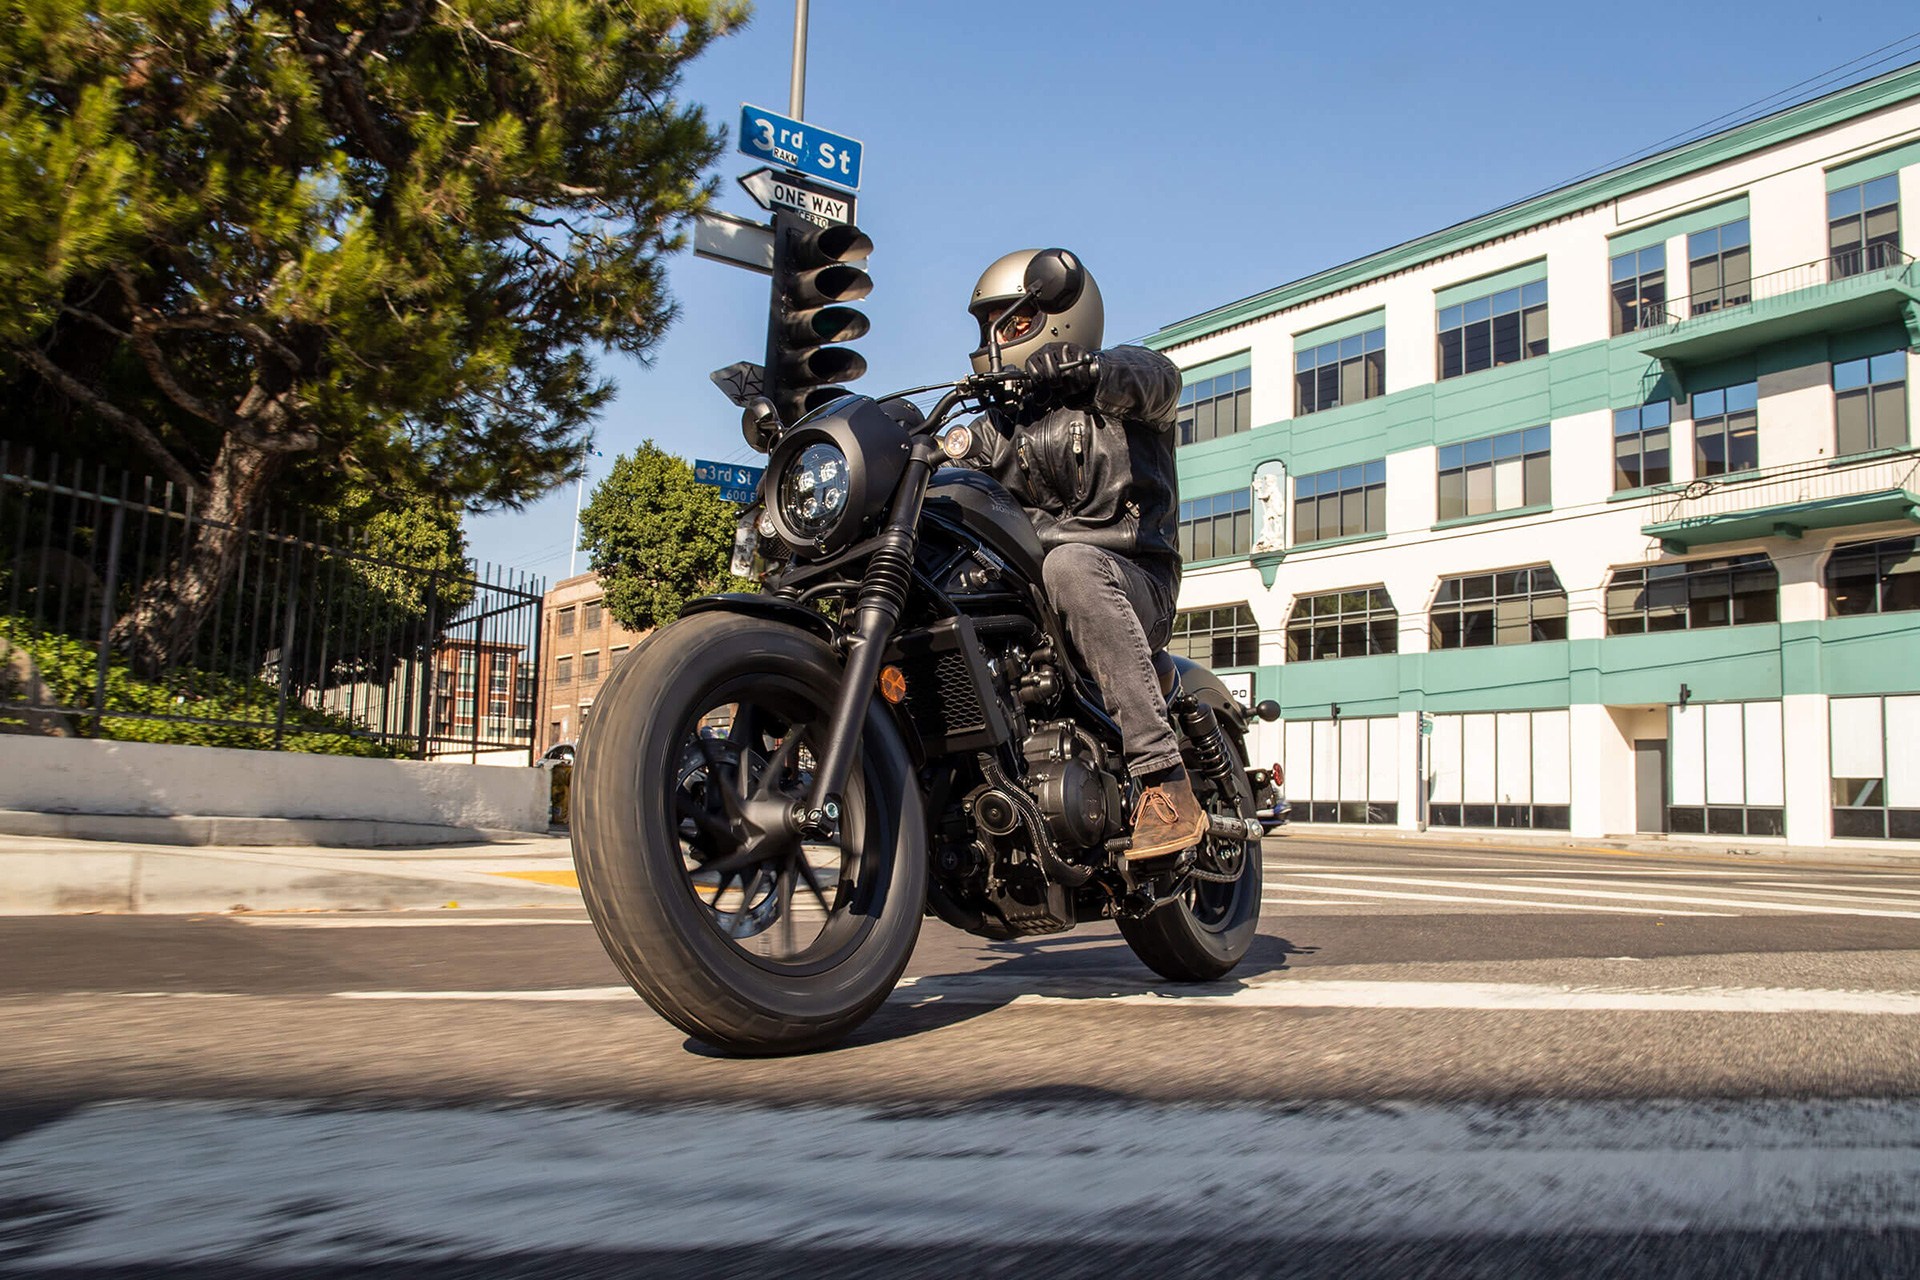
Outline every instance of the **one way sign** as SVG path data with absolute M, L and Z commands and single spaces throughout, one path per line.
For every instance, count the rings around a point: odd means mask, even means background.
M 738 178 L 741 185 L 765 210 L 786 209 L 797 212 L 818 225 L 851 224 L 855 218 L 855 200 L 853 196 L 821 184 L 817 185 L 790 174 L 763 167 Z

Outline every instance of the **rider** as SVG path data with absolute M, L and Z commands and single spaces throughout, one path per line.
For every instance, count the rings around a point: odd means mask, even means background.
M 1181 567 L 1177 538 L 1177 496 L 1172 431 L 1182 376 L 1161 353 L 1129 344 L 1100 350 L 1105 308 L 1090 274 L 1076 303 L 1057 313 L 1042 313 L 1031 299 L 999 318 L 1024 292 L 1025 268 L 1042 250 L 1020 250 L 999 258 L 980 276 L 968 308 L 980 325 L 981 346 L 971 354 L 975 372 L 989 372 L 989 327 L 997 320 L 1002 361 L 1029 375 L 1021 400 L 1003 425 L 1009 433 L 979 432 L 987 456 L 976 464 L 1022 502 L 1045 550 L 1043 575 L 1046 592 L 1120 728 L 1129 771 L 1143 785 L 1127 856 L 1131 860 L 1156 858 L 1194 846 L 1209 824 L 1187 776 L 1151 658 L 1170 638 Z

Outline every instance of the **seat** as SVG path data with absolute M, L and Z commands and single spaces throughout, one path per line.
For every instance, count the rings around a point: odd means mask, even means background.
M 1174 658 L 1168 651 L 1161 649 L 1154 652 L 1151 660 L 1163 698 L 1168 698 L 1172 696 L 1178 678 L 1178 668 Z

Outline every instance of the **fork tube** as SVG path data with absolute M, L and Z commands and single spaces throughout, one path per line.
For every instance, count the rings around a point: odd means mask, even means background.
M 803 813 L 795 816 L 803 825 L 821 830 L 838 823 L 840 800 L 885 651 L 903 609 L 908 591 L 924 495 L 936 446 L 924 437 L 916 441 L 896 492 L 880 545 L 871 558 L 862 583 L 844 679 L 833 714 L 829 739 Z

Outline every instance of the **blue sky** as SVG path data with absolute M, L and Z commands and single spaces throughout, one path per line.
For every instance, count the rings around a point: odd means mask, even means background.
M 855 387 L 871 394 L 961 375 L 976 334 L 963 306 L 980 269 L 1008 249 L 1058 244 L 1077 250 L 1102 284 L 1110 342 L 1141 336 L 1171 322 L 1578 178 L 1815 77 L 1857 80 L 1920 56 L 1914 38 L 1837 72 L 1920 23 L 1816 5 L 1279 4 L 1206 0 L 1047 0 L 1043 3 L 811 0 L 806 119 L 865 144 L 858 222 L 874 239 L 871 335 L 857 343 L 872 369 Z M 739 437 L 737 412 L 707 380 L 707 371 L 762 352 L 767 279 L 686 254 L 670 267 L 681 316 L 648 365 L 607 360 L 620 391 L 601 421 L 587 491 L 619 455 L 649 438 L 684 457 L 758 463 Z M 752 24 L 690 67 L 681 91 L 732 132 L 742 101 L 786 111 L 793 2 L 762 0 Z M 468 517 L 471 554 L 558 580 L 567 573 L 575 494 L 571 484 L 522 511 Z M 732 149 L 717 165 L 722 210 L 763 217 L 733 179 L 756 165 Z

